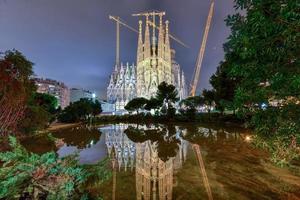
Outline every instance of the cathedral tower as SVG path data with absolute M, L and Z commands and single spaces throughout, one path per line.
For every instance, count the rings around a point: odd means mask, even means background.
M 150 98 L 156 94 L 157 87 L 160 83 L 164 81 L 169 84 L 173 84 L 172 75 L 172 71 L 171 52 L 169 36 L 169 23 L 167 20 L 164 27 L 163 22 L 163 16 L 166 14 L 163 12 L 151 12 L 143 14 L 146 17 L 144 39 L 144 43 L 142 40 L 142 21 L 139 21 L 138 51 L 137 52 L 137 96 L 141 97 Z M 158 34 L 156 28 L 156 16 L 159 16 Z M 150 35 L 150 24 L 152 29 L 152 33 Z M 156 35 L 158 35 L 157 39 Z

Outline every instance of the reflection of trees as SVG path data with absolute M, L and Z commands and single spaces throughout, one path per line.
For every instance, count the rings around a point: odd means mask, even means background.
M 175 126 L 160 127 L 153 129 L 139 129 L 132 126 L 130 126 L 123 132 L 127 135 L 130 140 L 136 143 L 142 143 L 146 141 L 149 141 L 154 144 L 155 143 L 157 147 L 157 150 L 159 158 L 163 161 L 167 161 L 170 157 L 175 157 L 178 151 L 179 147 L 180 140 L 176 137 L 176 130 Z
M 63 129 L 53 133 L 53 136 L 57 138 L 62 138 L 65 143 L 69 146 L 75 146 L 80 149 L 82 149 L 94 144 L 98 142 L 100 138 L 101 134 L 101 133 L 97 128 L 82 126 L 78 126 L 80 127 L 75 127 L 68 129 Z
M 186 140 L 192 143 L 195 143 L 203 145 L 204 144 L 209 144 L 222 142 L 226 142 L 239 141 L 243 138 L 242 135 L 248 133 L 248 130 L 240 128 L 235 128 L 229 127 L 227 128 L 215 126 L 207 126 L 203 127 L 195 126 L 187 126 L 185 127 L 180 127 L 181 132 L 181 136 Z

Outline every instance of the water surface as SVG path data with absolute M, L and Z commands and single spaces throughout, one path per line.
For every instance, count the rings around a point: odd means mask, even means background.
M 267 153 L 259 149 L 254 148 L 251 144 L 251 134 L 249 130 L 233 127 L 202 125 L 160 125 L 114 124 L 94 128 L 78 127 L 61 130 L 52 134 L 56 137 L 64 139 L 65 145 L 57 150 L 58 156 L 64 156 L 78 152 L 80 164 L 94 164 L 108 157 L 112 174 L 111 179 L 103 184 L 91 183 L 88 188 L 95 197 L 99 195 L 106 199 L 150 200 L 155 199 L 159 200 L 180 199 L 184 200 L 203 199 L 239 199 L 300 199 L 300 185 L 299 168 L 290 169 L 284 168 L 278 168 L 269 163 Z M 33 145 L 32 140 L 23 142 L 34 151 L 43 151 L 43 145 L 47 146 L 45 142 L 38 145 Z M 54 149 L 48 146 L 47 150 Z

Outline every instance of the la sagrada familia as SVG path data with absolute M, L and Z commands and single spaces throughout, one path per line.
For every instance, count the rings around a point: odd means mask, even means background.
M 175 60 L 175 50 L 171 49 L 170 45 L 169 26 L 169 21 L 165 21 L 163 25 L 163 14 L 159 14 L 158 32 L 156 29 L 155 20 L 155 15 L 146 15 L 145 25 L 144 27 L 145 31 L 143 35 L 143 22 L 141 19 L 139 22 L 137 55 L 136 67 L 134 64 L 130 65 L 128 63 L 125 65 L 121 64 L 120 66 L 116 65 L 113 72 L 110 77 L 110 81 L 107 90 L 107 101 L 115 104 L 117 110 L 123 110 L 125 105 L 132 99 L 136 97 L 144 97 L 148 99 L 155 95 L 159 84 L 164 81 L 175 86 L 177 90 L 179 99 L 185 99 L 187 95 L 187 89 L 185 81 L 185 76 L 179 65 Z M 152 30 L 149 29 L 151 25 Z

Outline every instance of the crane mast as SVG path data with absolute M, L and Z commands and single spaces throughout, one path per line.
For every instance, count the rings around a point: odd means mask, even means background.
M 199 80 L 202 63 L 206 47 L 207 40 L 213 14 L 214 10 L 214 0 L 212 0 L 211 3 L 209 13 L 207 19 L 204 33 L 201 46 L 198 54 L 195 68 L 192 81 L 191 82 L 191 87 L 190 96 L 195 96 L 196 92 L 196 90 Z
M 115 21 L 116 23 L 116 57 L 115 64 L 118 68 L 120 64 L 120 24 L 122 24 L 122 22 L 121 22 L 119 17 L 117 16 L 109 16 L 109 19 L 111 19 Z
M 191 83 L 191 87 L 190 96 L 195 96 L 196 90 L 199 80 L 202 63 L 205 51 L 208 35 L 214 10 L 214 0 L 212 0 L 211 3 L 209 12 L 206 23 L 204 34 L 202 40 L 201 46 L 198 54 L 194 73 L 193 78 Z M 213 200 L 213 198 L 211 190 L 204 163 L 202 156 L 201 151 L 200 145 L 196 144 L 193 144 L 193 149 L 198 161 L 200 172 L 201 170 L 204 186 L 209 200 Z

